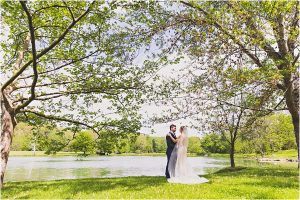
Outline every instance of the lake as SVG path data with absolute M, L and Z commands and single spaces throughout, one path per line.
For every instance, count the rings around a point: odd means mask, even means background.
M 4 182 L 13 181 L 28 181 L 68 179 L 88 178 L 109 177 L 143 176 L 164 176 L 164 174 L 167 158 L 162 156 L 92 156 L 80 159 L 75 156 L 17 156 L 9 158 L 6 172 Z M 189 162 L 197 174 L 202 175 L 224 167 L 228 163 L 228 159 L 222 158 L 198 157 L 188 157 Z
M 166 156 L 92 156 L 80 159 L 75 156 L 11 156 L 8 161 L 7 170 L 5 175 L 4 182 L 13 181 L 34 181 L 47 180 L 70 179 L 89 178 L 112 177 L 141 176 L 164 176 L 165 168 L 167 160 Z M 196 173 L 200 175 L 211 173 L 226 166 L 229 166 L 229 158 L 195 157 L 188 157 L 188 161 Z M 253 160 L 239 160 L 238 162 L 244 165 L 249 165 L 258 164 Z

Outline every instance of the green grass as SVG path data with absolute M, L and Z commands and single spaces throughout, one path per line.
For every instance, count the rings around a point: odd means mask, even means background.
M 287 150 L 275 152 L 274 154 L 268 155 L 265 157 L 276 158 L 290 158 L 297 159 L 297 150 L 293 149 L 291 150 Z
M 33 151 L 10 151 L 9 156 L 35 156 L 33 155 L 38 156 L 75 156 L 78 154 L 74 152 L 58 152 L 54 155 L 49 155 L 45 154 L 45 151 L 37 151 L 36 150 L 35 155 Z
M 224 198 L 229 199 L 240 199 L 244 198 L 251 199 L 299 199 L 298 189 L 299 185 L 298 180 L 298 169 L 295 167 L 291 167 L 276 165 L 265 165 L 267 166 L 247 167 L 238 167 L 233 170 L 229 168 L 225 168 L 214 173 L 203 176 L 210 180 L 210 182 L 196 185 L 168 184 L 164 177 L 149 177 L 145 176 L 137 177 L 113 178 L 91 178 L 71 180 L 43 181 L 33 182 L 35 181 L 21 182 L 6 182 L 2 191 L 2 198 L 16 199 L 23 198 L 40 199 L 44 198 L 51 199 L 86 199 L 90 198 L 94 199 L 105 198 L 120 198 L 127 199 L 132 198 L 136 199 L 143 198 L 151 199 L 155 198 L 166 199 L 183 199 L 181 198 L 192 199 L 201 198 L 210 199 L 215 198 L 220 199 Z
M 290 150 L 281 150 L 277 152 L 267 154 L 263 157 L 268 158 L 282 158 L 293 159 L 297 159 L 297 151 L 296 149 L 292 149 Z M 242 154 L 236 153 L 235 156 L 235 158 L 251 158 L 253 159 L 257 157 L 260 158 L 262 157 L 259 155 L 253 154 L 255 153 L 249 154 Z M 229 154 L 228 154 L 213 153 L 208 155 L 211 157 L 228 157 L 229 159 Z

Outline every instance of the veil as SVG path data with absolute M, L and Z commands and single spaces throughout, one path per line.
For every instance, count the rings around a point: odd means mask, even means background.
M 208 182 L 209 180 L 203 177 L 199 177 L 193 170 L 187 159 L 188 136 L 186 129 L 183 129 L 183 133 L 180 137 L 173 150 L 169 161 L 168 169 L 170 176 L 170 177 L 167 182 L 176 183 L 195 184 Z
M 175 169 L 177 158 L 178 147 L 178 143 L 176 143 L 175 147 L 173 149 L 169 160 L 168 169 L 170 177 L 171 179 L 171 177 L 175 177 Z
M 188 132 L 185 128 L 183 131 L 184 132 L 184 136 L 185 136 L 182 140 L 182 146 L 186 148 L 188 147 L 188 140 L 189 142 L 188 137 Z

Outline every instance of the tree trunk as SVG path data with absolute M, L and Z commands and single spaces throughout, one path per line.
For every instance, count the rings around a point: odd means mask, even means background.
M 10 149 L 10 148 L 12 141 L 13 132 L 16 125 L 15 114 L 14 109 L 13 109 L 9 99 L 7 97 L 9 93 L 11 90 L 7 89 L 7 90 L 2 91 L 1 97 L 1 127 L 0 148 L 1 152 L 0 181 L 0 188 L 2 188 L 3 187 L 4 177 L 8 160 Z
M 292 114 L 292 120 L 294 128 L 294 132 L 296 140 L 297 147 L 298 159 L 298 168 L 300 167 L 299 164 L 300 159 L 299 154 L 300 156 L 299 152 L 300 154 L 299 149 L 299 117 L 298 115 L 294 116 Z
M 294 133 L 296 138 L 296 142 L 298 150 L 298 161 L 299 159 L 299 116 L 292 116 L 294 129 Z
M 295 80 L 294 80 L 292 84 L 290 76 L 285 79 L 285 84 L 287 88 L 287 90 L 285 94 L 286 104 L 291 115 L 294 128 L 294 132 L 297 146 L 298 160 L 298 169 L 299 167 L 299 154 L 300 156 L 299 147 L 299 77 L 294 77 Z
M 1 189 L 3 187 L 4 177 L 5 172 L 8 160 L 10 149 L 10 148 L 12 141 L 12 136 L 15 125 L 14 122 L 14 116 L 5 109 L 5 106 L 2 106 L 2 111 L 1 120 L 2 125 L 1 134 L 1 165 L 0 170 L 1 168 L 0 175 L 0 185 Z
M 230 160 L 231 168 L 235 168 L 234 153 L 234 142 L 231 142 L 230 147 Z

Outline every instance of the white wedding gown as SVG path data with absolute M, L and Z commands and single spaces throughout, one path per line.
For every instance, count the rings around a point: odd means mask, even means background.
M 169 162 L 168 171 L 169 169 L 170 178 L 167 179 L 168 182 L 173 183 L 194 184 L 204 183 L 209 181 L 209 180 L 203 177 L 199 177 L 193 170 L 191 166 L 189 164 L 187 158 L 187 151 L 188 141 L 187 132 L 186 132 L 182 134 L 181 135 L 179 140 L 176 144 L 172 152 Z

